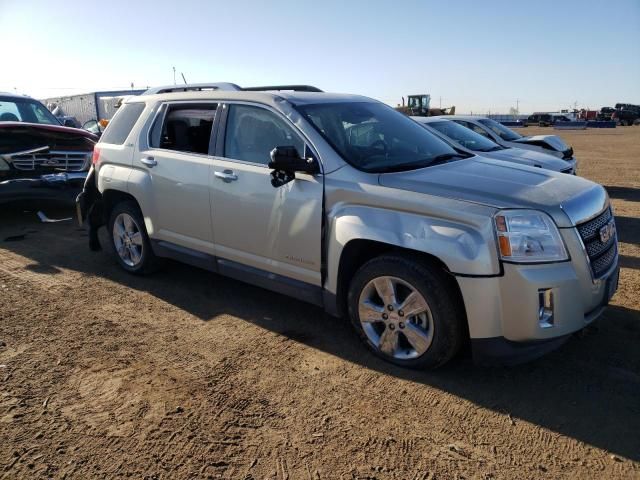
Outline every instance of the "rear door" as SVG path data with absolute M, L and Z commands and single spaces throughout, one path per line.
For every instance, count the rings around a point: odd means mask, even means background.
M 265 106 L 248 104 L 232 103 L 225 106 L 221 120 L 211 180 L 212 198 L 212 215 L 216 256 L 223 260 L 221 272 L 225 266 L 232 268 L 242 265 L 258 270 L 246 270 L 251 274 L 269 272 L 317 286 L 321 285 L 321 242 L 323 187 L 323 175 L 296 174 L 296 179 L 278 188 L 271 186 L 270 170 L 267 165 L 270 159 L 269 153 L 275 146 L 294 146 L 302 156 L 312 154 L 303 136 L 285 117 Z
M 209 178 L 211 171 L 212 159 L 209 153 L 212 131 L 218 106 L 217 102 L 170 102 L 161 106 L 149 134 L 147 150 L 141 150 L 133 165 L 149 173 L 151 184 L 149 189 L 152 193 L 152 210 L 154 229 L 153 238 L 202 252 L 213 254 L 213 237 L 211 225 Z

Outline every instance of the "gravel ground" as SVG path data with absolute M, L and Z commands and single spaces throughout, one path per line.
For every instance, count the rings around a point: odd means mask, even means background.
M 559 132 L 574 148 L 580 161 L 579 174 L 606 185 L 613 200 L 621 244 L 621 286 L 605 315 L 558 350 L 538 361 L 514 368 L 482 368 L 473 365 L 468 352 L 437 372 L 406 371 L 372 357 L 359 342 L 347 323 L 324 315 L 318 308 L 174 262 L 155 275 L 141 279 L 122 272 L 106 254 L 89 252 L 86 234 L 70 221 L 40 224 L 34 212 L 15 207 L 0 209 L 0 478 L 289 479 L 385 479 L 640 478 L 640 126 L 615 129 Z M 49 217 L 71 217 L 71 211 L 46 208 Z M 526 132 L 550 131 L 530 128 Z

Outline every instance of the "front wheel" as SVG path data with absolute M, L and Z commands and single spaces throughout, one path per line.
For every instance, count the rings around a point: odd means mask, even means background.
M 449 361 L 459 350 L 464 340 L 465 328 L 464 313 L 449 276 L 438 268 L 417 262 L 403 256 L 389 256 L 377 257 L 362 266 L 352 280 L 348 296 L 349 315 L 354 327 L 364 342 L 374 353 L 388 361 L 402 366 L 414 368 L 435 368 Z
M 152 250 L 142 216 L 136 204 L 130 201 L 125 201 L 115 205 L 110 214 L 109 223 L 109 231 L 111 239 L 111 249 L 119 265 L 128 272 L 136 274 L 144 274 L 149 273 L 156 269 L 158 261 Z

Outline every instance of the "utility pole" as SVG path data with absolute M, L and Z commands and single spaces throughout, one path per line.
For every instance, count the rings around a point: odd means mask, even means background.
M 516 99 L 516 111 L 518 115 L 519 113 L 519 99 Z
M 442 98 L 440 95 L 439 100 L 439 107 L 441 110 L 442 106 Z
M 173 68 L 173 77 L 174 85 L 176 85 L 176 70 L 175 66 L 171 68 Z

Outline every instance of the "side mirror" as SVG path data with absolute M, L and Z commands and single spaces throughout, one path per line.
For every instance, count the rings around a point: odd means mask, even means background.
M 69 118 L 66 118 L 63 123 L 64 126 L 69 127 L 76 127 L 76 123 L 73 119 Z
M 279 187 L 295 179 L 295 173 L 298 172 L 310 174 L 315 174 L 320 172 L 317 160 L 312 157 L 306 158 L 302 158 L 294 146 L 276 146 L 270 153 L 271 160 L 268 164 L 269 168 L 273 169 L 271 176 L 271 182 L 274 187 Z
M 311 174 L 319 173 L 318 162 L 313 158 L 302 158 L 294 146 L 276 146 L 270 153 L 271 160 L 268 165 L 268 167 L 274 170 L 280 170 L 293 173 L 300 172 Z
M 101 135 L 103 129 L 102 128 L 97 120 L 89 120 L 82 125 L 82 129 L 86 130 L 99 136 Z

